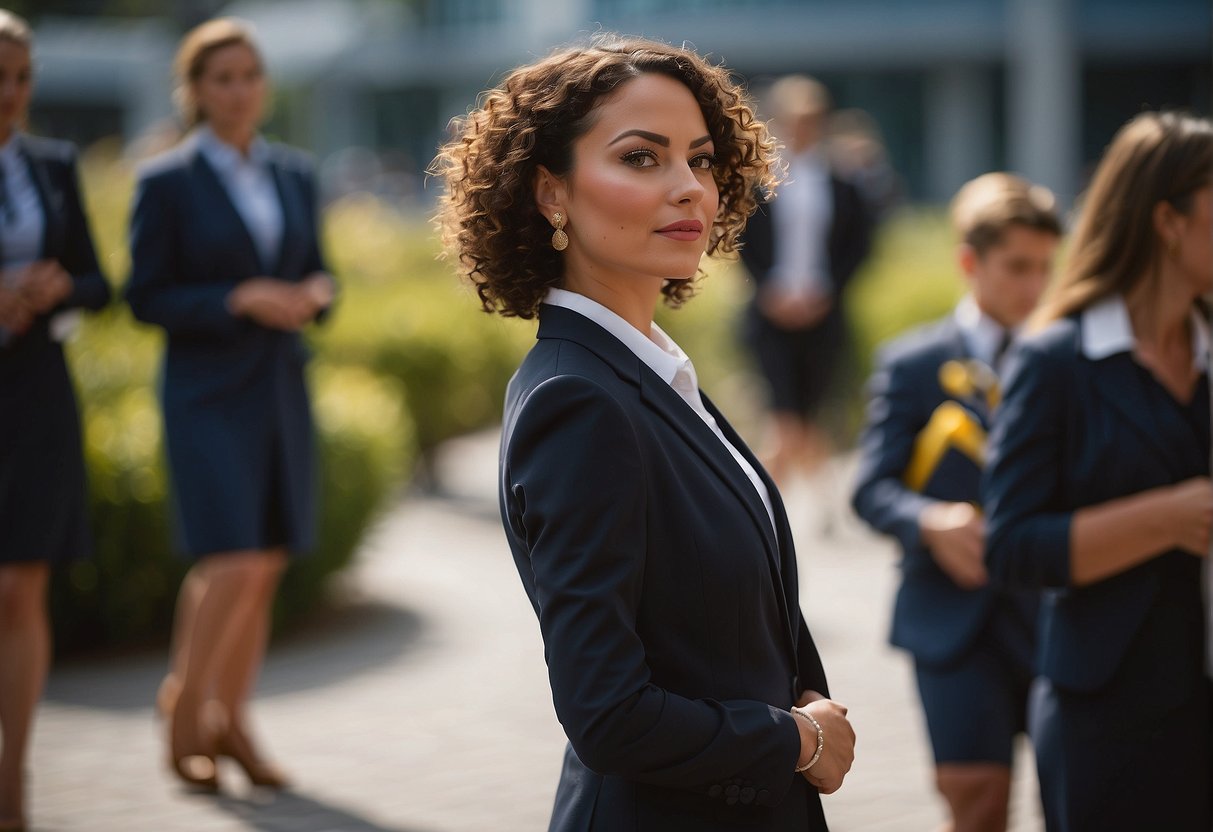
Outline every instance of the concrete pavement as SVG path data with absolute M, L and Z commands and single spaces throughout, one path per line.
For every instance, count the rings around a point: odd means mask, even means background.
M 185 793 L 169 777 L 151 703 L 164 663 L 157 653 L 74 660 L 54 668 L 37 724 L 31 762 L 32 816 L 36 832 L 204 832 L 468 832 L 527 832 L 545 829 L 565 741 L 551 707 L 538 630 L 501 534 L 494 495 L 496 437 L 482 434 L 445 445 L 439 463 L 443 495 L 410 495 L 393 505 L 338 588 L 341 604 L 274 644 L 258 692 L 254 715 L 274 756 L 296 779 L 294 790 L 277 796 L 249 791 L 238 771 L 224 766 L 225 794 L 218 798 Z M 801 561 L 802 603 L 826 664 L 835 696 L 849 706 L 859 739 L 856 764 L 841 792 L 824 799 L 833 832 L 930 832 L 944 817 L 930 782 L 929 757 L 908 660 L 883 644 L 895 577 L 893 547 L 844 519 L 824 538 L 816 511 L 793 517 Z M 1014 800 L 1013 832 L 1041 830 L 1029 755 L 1019 755 Z M 844 517 L 845 462 L 839 462 L 838 488 L 827 489 L 836 516 Z M 821 504 L 806 485 L 785 495 L 791 507 Z

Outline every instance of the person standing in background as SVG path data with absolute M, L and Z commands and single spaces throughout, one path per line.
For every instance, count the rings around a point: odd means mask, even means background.
M 964 185 L 952 202 L 952 220 L 960 241 L 957 257 L 969 291 L 950 316 L 883 346 L 873 377 L 853 504 L 857 514 L 877 531 L 895 536 L 902 547 L 901 582 L 893 613 L 891 643 L 911 652 L 935 764 L 936 786 L 948 804 L 954 832 L 995 832 L 1006 829 L 1014 739 L 1025 728 L 1035 640 L 1036 596 L 1032 591 L 1007 591 L 990 586 L 983 562 L 985 540 L 979 492 L 985 440 L 998 400 L 997 384 L 1008 350 L 1047 285 L 1062 230 L 1051 192 L 1008 173 L 988 173 Z
M 1145 112 L 1120 129 L 1105 153 L 1084 198 L 1064 273 L 1047 294 L 1008 370 L 1007 390 L 995 424 L 982 492 L 987 513 L 987 569 L 997 585 L 1043 590 L 1036 680 L 1031 698 L 1030 721 L 1048 832 L 1210 831 L 1213 823 L 1213 691 L 1205 673 L 1206 621 L 1202 604 L 1201 567 L 1209 552 L 1213 505 L 1210 471 L 1209 332 L 1200 300 L 1213 289 L 1213 122 L 1175 113 Z
M 871 214 L 858 189 L 832 172 L 822 145 L 830 105 L 827 90 L 813 78 L 796 75 L 776 80 L 767 97 L 775 136 L 784 143 L 783 158 L 788 173 L 777 198 L 763 202 L 748 222 L 739 254 L 754 283 L 754 294 L 745 320 L 745 337 L 768 387 L 772 437 L 763 463 L 781 485 L 798 470 L 811 475 L 830 458 L 830 442 L 820 423 L 820 407 L 846 351 L 846 322 L 842 303 L 845 287 L 869 252 L 872 229 Z
M 189 133 L 180 146 L 147 163 L 140 173 L 131 222 L 132 273 L 125 295 L 137 319 L 163 327 L 168 336 L 161 388 L 168 457 L 181 549 L 194 563 L 180 589 L 173 638 L 172 669 L 159 689 L 158 707 L 169 723 L 169 764 L 188 786 L 217 789 L 216 755 L 233 757 L 255 785 L 282 787 L 286 777 L 258 752 L 252 740 L 246 706 L 264 657 L 275 590 L 289 556 L 311 550 L 315 537 L 314 431 L 304 373 L 308 353 L 299 333 L 328 309 L 335 291 L 320 254 L 315 181 L 311 164 L 300 152 L 268 143 L 257 133 L 265 112 L 267 83 L 261 56 L 250 29 L 234 19 L 215 19 L 186 34 L 176 58 L 177 96 Z
M 25 829 L 24 770 L 34 714 L 50 664 L 51 638 L 46 602 L 50 565 L 90 554 L 86 483 L 77 404 L 60 342 L 66 310 L 103 308 L 111 292 L 99 266 L 80 198 L 75 148 L 65 142 L 33 137 L 23 132 L 32 92 L 32 34 L 25 20 L 0 9 L 0 441 L 4 442 L 0 458 L 0 832 Z

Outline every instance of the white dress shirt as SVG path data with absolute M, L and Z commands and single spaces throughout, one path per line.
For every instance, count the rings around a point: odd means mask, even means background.
M 4 211 L 0 212 L 0 249 L 3 253 L 3 269 L 9 269 L 24 266 L 41 259 L 46 220 L 40 197 L 27 162 L 19 150 L 18 133 L 14 133 L 0 149 L 0 171 L 7 205 Z
M 218 176 L 254 242 L 263 267 L 267 272 L 275 268 L 279 257 L 284 225 L 283 210 L 272 172 L 269 166 L 269 147 L 261 137 L 255 138 L 246 157 L 236 148 L 220 140 L 208 126 L 204 125 L 197 129 L 198 147 Z
M 833 292 L 827 243 L 833 217 L 833 197 L 828 166 L 815 150 L 811 149 L 788 158 L 788 178 L 780 186 L 778 197 L 772 213 L 774 236 L 774 259 L 771 276 L 777 285 L 794 294 L 831 297 Z
M 695 369 L 689 357 L 657 324 L 652 323 L 649 338 L 608 308 L 585 296 L 565 290 L 553 288 L 545 296 L 544 303 L 571 310 L 598 324 L 615 337 L 676 392 L 691 409 L 711 430 L 743 471 L 759 495 L 766 509 L 773 531 L 775 527 L 774 514 L 769 492 L 758 473 L 739 451 L 726 438 L 713 417 L 706 409 L 700 396 Z
M 1137 347 L 1127 306 L 1122 296 L 1114 295 L 1087 308 L 1082 314 L 1082 347 L 1084 355 L 1091 360 L 1098 360 L 1123 352 L 1131 352 Z M 1194 310 L 1191 316 L 1193 358 L 1197 371 L 1210 373 L 1210 359 L 1211 339 L 1208 323 Z M 1213 552 L 1203 560 L 1204 580 L 1204 593 L 1207 621 L 1207 645 L 1206 668 L 1209 676 L 1213 678 L 1213 564 Z M 1213 377 L 1210 381 L 1213 390 Z
M 966 295 L 958 304 L 954 312 L 955 319 L 971 356 L 985 364 L 1001 377 L 1007 351 L 1003 349 L 1003 354 L 998 354 L 1004 339 L 1009 333 L 1012 344 L 1018 335 L 1020 328 L 1015 328 L 1009 331 L 982 310 L 971 295 Z

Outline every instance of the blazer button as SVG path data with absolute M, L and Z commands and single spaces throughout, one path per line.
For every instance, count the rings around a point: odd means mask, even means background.
M 708 791 L 708 796 L 714 799 L 717 799 L 721 797 L 724 791 L 722 785 L 716 784 L 710 787 Z
M 725 789 L 726 803 L 731 806 L 735 804 L 739 797 L 740 791 L 740 787 L 735 784 L 729 786 Z
M 764 804 L 769 799 L 770 795 L 769 790 L 765 789 L 759 789 L 756 794 L 756 798 L 760 804 Z
M 742 803 L 748 805 L 752 803 L 756 795 L 755 790 L 751 787 L 745 787 L 741 789 L 739 797 Z

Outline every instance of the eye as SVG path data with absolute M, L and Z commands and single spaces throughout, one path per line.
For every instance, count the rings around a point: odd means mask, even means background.
M 657 158 L 654 152 L 646 148 L 642 148 L 627 152 L 620 157 L 624 163 L 633 167 L 639 168 L 654 167 L 657 163 Z
M 718 159 L 714 154 L 708 153 L 703 153 L 692 158 L 689 163 L 692 168 L 706 170 L 714 169 L 718 163 Z

